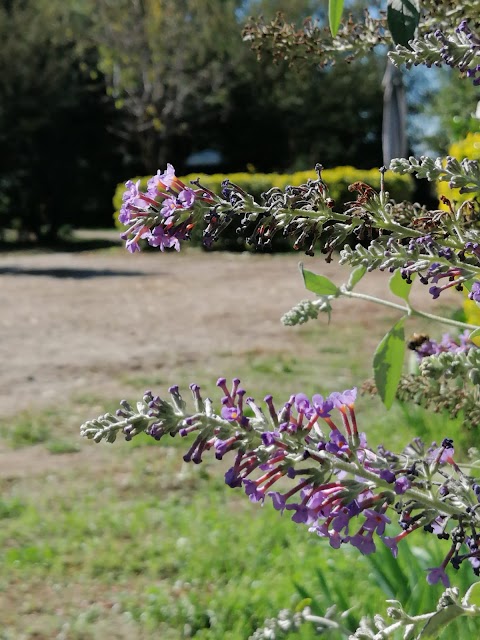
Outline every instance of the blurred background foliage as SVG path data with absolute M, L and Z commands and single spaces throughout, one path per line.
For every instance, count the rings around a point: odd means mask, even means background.
M 317 161 L 329 168 L 346 164 L 365 169 L 381 166 L 382 78 L 386 52 L 371 53 L 366 59 L 350 64 L 340 63 L 324 71 L 310 65 L 297 70 L 265 59 L 258 61 L 240 35 L 247 16 L 263 14 L 267 19 L 279 11 L 299 25 L 310 14 L 324 21 L 327 4 L 303 0 L 45 0 L 0 0 L 0 149 L 0 233 L 13 228 L 21 239 L 54 240 L 65 225 L 93 227 L 112 226 L 112 197 L 117 183 L 136 175 L 149 175 L 168 161 L 175 165 L 178 175 L 192 172 L 225 173 L 242 171 L 285 172 L 311 169 Z M 457 93 L 456 81 L 446 74 L 439 83 L 440 95 L 433 87 L 421 91 L 422 78 L 413 81 L 411 112 L 428 102 L 437 111 L 441 137 L 430 127 L 419 126 L 417 135 L 440 152 L 479 122 L 472 116 L 477 98 L 473 89 L 466 89 L 468 95 Z M 351 11 L 360 11 L 364 3 L 353 1 Z

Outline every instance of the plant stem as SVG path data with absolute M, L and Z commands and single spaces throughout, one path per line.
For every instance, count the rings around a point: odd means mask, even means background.
M 478 326 L 463 322 L 414 309 L 411 307 L 392 302 L 366 294 L 341 289 L 340 295 L 352 298 L 361 299 L 395 309 L 404 313 L 405 315 L 422 317 L 430 320 L 461 329 L 476 330 Z

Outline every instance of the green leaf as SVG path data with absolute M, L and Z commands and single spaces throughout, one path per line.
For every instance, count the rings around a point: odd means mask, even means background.
M 343 11 L 344 0 L 329 0 L 329 9 L 328 13 L 329 17 L 329 24 L 331 33 L 334 38 L 338 31 Z
M 470 606 L 474 605 L 475 606 L 480 607 L 480 582 L 476 582 L 472 584 L 465 595 L 463 602 L 466 606 Z
M 469 335 L 469 339 L 472 340 L 475 338 L 480 337 L 480 327 L 476 329 L 472 331 L 473 332 Z
M 303 268 L 303 264 L 299 264 L 304 281 L 306 289 L 315 293 L 320 296 L 329 295 L 339 295 L 339 288 L 330 280 L 324 276 L 315 274 Z
M 390 289 L 393 294 L 403 299 L 408 302 L 408 298 L 411 290 L 411 284 L 408 284 L 406 280 L 401 277 L 401 271 L 397 269 L 393 275 L 390 279 L 389 284 Z M 416 275 L 417 274 L 412 274 L 412 280 Z
M 385 336 L 378 346 L 374 355 L 373 363 L 375 383 L 380 397 L 388 410 L 392 405 L 401 376 L 405 351 L 404 328 L 405 316 L 399 320 Z
M 350 291 L 354 288 L 357 283 L 362 279 L 366 272 L 366 267 L 362 265 L 359 265 L 352 271 L 349 277 L 346 287 L 347 290 Z
M 387 9 L 387 18 L 388 26 L 395 44 L 407 47 L 409 41 L 414 37 L 416 29 L 418 25 L 420 16 L 419 4 L 419 0 L 388 0 Z

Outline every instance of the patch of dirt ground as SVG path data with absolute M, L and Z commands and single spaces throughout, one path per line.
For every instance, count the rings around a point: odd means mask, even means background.
M 95 389 L 97 393 L 118 391 L 117 373 L 147 369 L 149 365 L 164 362 L 203 361 L 213 351 L 227 353 L 233 350 L 254 349 L 266 341 L 284 345 L 286 329 L 279 322 L 279 317 L 305 295 L 297 267 L 299 255 L 268 256 L 190 251 L 177 254 L 144 253 L 132 255 L 121 252 L 46 253 L 32 255 L 21 253 L 0 256 L 0 325 L 2 333 L 0 348 L 0 416 L 34 405 L 52 403 L 82 389 Z M 337 266 L 326 267 L 316 260 L 316 266 L 329 276 L 339 278 Z

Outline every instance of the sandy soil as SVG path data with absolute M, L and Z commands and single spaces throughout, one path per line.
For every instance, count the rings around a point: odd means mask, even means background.
M 237 349 L 254 348 L 265 341 L 285 341 L 285 334 L 278 317 L 304 295 L 297 267 L 298 256 L 254 256 L 246 254 L 208 254 L 191 251 L 170 255 L 85 252 L 81 253 L 11 254 L 0 256 L 0 324 L 2 335 L 0 346 L 0 416 L 33 405 L 51 403 L 82 389 L 115 392 L 115 374 L 176 362 L 197 362 L 207 358 L 212 349 L 225 353 Z M 332 275 L 337 270 L 331 268 L 327 271 Z
M 267 255 L 208 253 L 192 250 L 174 254 L 141 253 L 132 255 L 115 250 L 101 252 L 63 253 L 12 253 L 0 255 L 0 324 L 2 338 L 0 344 L 0 417 L 32 406 L 53 404 L 83 390 L 122 396 L 121 372 L 147 371 L 151 367 L 207 362 L 212 352 L 225 354 L 259 348 L 267 343 L 273 348 L 293 350 L 301 349 L 301 335 L 282 326 L 278 319 L 299 300 L 311 296 L 304 289 L 297 266 L 302 258 L 311 270 L 321 272 L 339 283 L 345 280 L 348 271 L 335 264 L 327 265 L 320 257 L 312 259 L 299 254 Z M 335 314 L 336 323 L 360 322 L 368 326 L 384 309 L 371 304 L 339 301 L 346 311 Z M 361 289 L 379 295 L 386 290 L 386 274 L 373 273 L 361 283 Z

